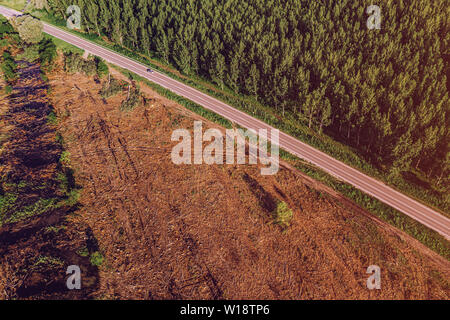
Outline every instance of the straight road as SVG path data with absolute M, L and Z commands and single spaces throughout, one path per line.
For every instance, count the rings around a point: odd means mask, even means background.
M 295 155 L 312 163 L 326 172 L 372 196 L 441 234 L 450 241 L 450 219 L 413 199 L 376 180 L 316 149 L 280 131 L 279 138 L 279 147 Z M 147 72 L 148 67 L 77 36 L 48 24 L 44 23 L 44 31 L 49 34 L 100 57 L 111 63 L 135 73 L 222 116 L 235 123 L 245 128 L 254 130 L 265 129 L 269 132 L 275 128 L 197 90 L 156 71 L 152 73 Z M 21 14 L 20 12 L 0 6 L 0 13 L 8 17 Z

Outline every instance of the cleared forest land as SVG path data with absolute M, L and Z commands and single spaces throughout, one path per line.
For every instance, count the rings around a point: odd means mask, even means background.
M 76 180 L 83 188 L 75 221 L 89 226 L 98 242 L 98 251 L 104 259 L 99 266 L 99 285 L 95 294 L 96 298 L 168 299 L 448 299 L 450 295 L 450 263 L 408 236 L 359 209 L 344 202 L 335 194 L 285 165 L 276 176 L 261 176 L 258 166 L 214 165 L 176 166 L 171 162 L 170 153 L 175 143 L 169 138 L 176 128 L 192 128 L 197 115 L 143 87 L 146 104 L 124 112 L 120 107 L 127 94 L 126 90 L 105 100 L 99 94 L 103 84 L 81 74 L 68 75 L 59 68 L 49 76 L 52 89 L 50 97 L 58 119 L 58 126 Z M 379 265 L 382 273 L 382 290 L 369 291 L 366 287 L 366 268 L 371 265 Z M 293 215 L 286 224 L 279 221 L 276 213 L 280 203 L 285 203 Z M 218 126 L 205 120 L 204 129 Z
M 73 221 L 72 216 L 77 210 L 77 188 L 69 167 L 62 163 L 64 152 L 57 133 L 53 109 L 47 97 L 48 84 L 42 79 L 40 65 L 23 62 L 18 63 L 18 79 L 12 87 L 10 94 L 6 95 L 2 92 L 0 96 L 0 299 L 81 299 L 90 298 L 98 283 L 98 274 L 97 267 L 91 263 L 89 257 L 78 253 L 88 246 L 91 253 L 95 251 L 96 241 L 88 225 Z M 68 291 L 66 285 L 66 272 L 68 265 L 79 265 L 86 278 L 82 290 Z M 2 90 L 7 84 L 0 80 Z

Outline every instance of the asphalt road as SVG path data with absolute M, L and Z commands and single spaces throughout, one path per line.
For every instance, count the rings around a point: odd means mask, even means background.
M 330 174 L 348 183 L 394 208 L 436 231 L 450 240 L 450 219 L 432 209 L 376 180 L 316 149 L 280 131 L 279 138 L 279 144 L 281 148 L 297 156 L 310 162 Z M 245 128 L 250 128 L 255 130 L 264 129 L 270 130 L 274 128 L 222 102 L 156 71 L 152 73 L 147 72 L 148 67 L 113 52 L 100 46 L 60 29 L 44 23 L 45 32 L 102 58 L 107 61 L 137 74 L 224 117 Z M 14 15 L 20 15 L 20 12 L 0 6 L 0 13 L 8 17 Z

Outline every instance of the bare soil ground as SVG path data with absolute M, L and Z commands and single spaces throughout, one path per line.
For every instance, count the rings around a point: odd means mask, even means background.
M 174 165 L 169 155 L 175 143 L 169 140 L 174 129 L 183 128 L 192 129 L 194 119 L 200 118 L 175 103 L 159 96 L 147 87 L 141 88 L 148 98 L 148 104 L 126 112 L 118 110 L 127 92 L 104 101 L 98 94 L 102 84 L 80 74 L 70 75 L 58 71 L 50 75 L 51 99 L 60 120 L 59 128 L 69 152 L 77 183 L 83 186 L 78 213 L 72 220 L 90 227 L 105 261 L 99 268 L 99 286 L 95 293 L 96 298 L 141 299 L 449 299 L 450 263 L 421 245 L 416 241 L 341 199 L 337 195 L 286 165 L 274 176 L 261 176 L 258 166 L 242 165 Z M 290 226 L 286 230 L 273 223 L 273 211 L 280 200 L 286 202 L 294 213 Z M 375 264 L 381 267 L 382 289 L 370 291 L 366 286 L 366 268 Z M 204 129 L 217 126 L 205 120 Z

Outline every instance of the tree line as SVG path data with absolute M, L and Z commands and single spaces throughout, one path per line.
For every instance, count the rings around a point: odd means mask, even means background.
M 0 15 L 0 53 L 2 53 L 0 59 L 0 69 L 5 80 L 8 84 L 5 88 L 9 94 L 12 90 L 12 85 L 18 78 L 17 72 L 18 66 L 16 61 L 26 61 L 32 63 L 38 60 L 43 70 L 50 70 L 57 54 L 56 46 L 50 38 L 44 38 L 42 23 L 29 15 L 24 15 L 8 20 Z
M 207 77 L 222 87 L 228 87 L 236 93 L 250 95 L 263 104 L 271 106 L 277 115 L 303 123 L 319 133 L 325 132 L 353 147 L 395 175 L 415 167 L 441 183 L 449 177 L 450 159 L 449 145 L 450 31 L 448 0 L 388 0 L 380 3 L 382 18 L 381 30 L 368 30 L 366 9 L 373 1 L 363 0 L 211 0 L 205 1 L 183 0 L 49 0 L 45 4 L 54 15 L 67 19 L 66 8 L 75 3 L 81 8 L 83 30 L 145 54 L 155 53 L 161 60 L 174 65 L 183 73 Z

